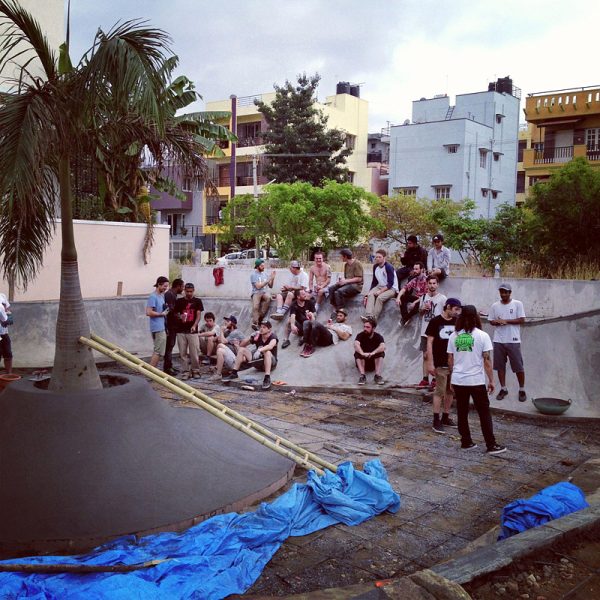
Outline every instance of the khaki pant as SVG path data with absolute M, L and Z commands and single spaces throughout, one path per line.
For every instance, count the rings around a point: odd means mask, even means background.
M 270 294 L 263 292 L 258 292 L 252 295 L 252 322 L 256 324 L 260 323 L 264 318 L 269 309 L 271 298 Z
M 196 333 L 191 334 L 181 333 L 177 333 L 177 340 L 179 351 L 181 361 L 182 360 L 184 367 L 184 371 L 189 371 L 191 362 L 191 371 L 199 371 L 199 339 Z
M 384 303 L 390 299 L 395 297 L 397 293 L 393 288 L 387 290 L 381 293 L 377 296 L 373 293 L 380 288 L 373 288 L 369 293 L 367 299 L 366 311 L 365 314 L 376 318 L 377 320 L 383 308 Z

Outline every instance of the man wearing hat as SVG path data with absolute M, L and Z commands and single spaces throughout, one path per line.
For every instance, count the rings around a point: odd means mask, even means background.
M 525 322 L 525 313 L 522 302 L 511 298 L 512 288 L 509 283 L 502 283 L 499 287 L 500 301 L 495 302 L 489 310 L 488 320 L 495 328 L 493 338 L 494 351 L 493 356 L 493 367 L 497 372 L 498 378 L 501 388 L 497 395 L 495 400 L 503 400 L 508 394 L 506 383 L 506 363 L 508 358 L 512 370 L 516 375 L 519 385 L 518 400 L 524 403 L 527 399 L 525 388 L 525 375 L 521 350 L 521 344 L 520 325 Z
M 267 287 L 272 288 L 274 282 L 275 274 L 274 270 L 269 277 L 265 272 L 265 260 L 261 258 L 257 258 L 254 264 L 255 268 L 251 276 L 250 281 L 252 289 L 251 293 L 252 305 L 252 328 L 258 331 L 259 324 L 265 317 L 270 305 L 271 297 Z
M 449 249 L 443 245 L 444 238 L 442 234 L 435 234 L 432 239 L 433 247 L 429 250 L 427 260 L 427 266 L 428 274 L 433 275 L 437 275 L 440 282 L 450 275 L 450 267 L 451 253 Z
M 224 318 L 224 324 L 217 338 L 218 343 L 216 353 L 216 368 L 211 380 L 221 380 L 223 368 L 230 370 L 233 369 L 240 344 L 244 341 L 245 337 L 243 333 L 237 328 L 237 318 L 233 315 Z
M 277 295 L 277 311 L 270 316 L 275 320 L 283 320 L 291 305 L 294 299 L 294 293 L 298 290 L 304 289 L 308 291 L 309 281 L 308 274 L 303 270 L 300 262 L 296 260 L 291 260 L 289 269 L 291 274 L 286 284 L 283 285 L 280 291 Z
M 158 365 L 160 358 L 165 356 L 166 342 L 165 317 L 168 312 L 166 307 L 164 294 L 169 286 L 169 281 L 167 277 L 159 276 L 154 285 L 155 290 L 148 298 L 146 305 L 145 313 L 149 320 L 150 331 L 153 339 L 153 353 L 150 360 L 150 365 L 154 367 Z
M 449 414 L 453 399 L 453 395 L 450 385 L 450 371 L 448 365 L 447 347 L 450 336 L 455 330 L 455 325 L 462 306 L 460 300 L 456 298 L 446 298 L 444 304 L 442 313 L 432 318 L 429 322 L 426 329 L 427 348 L 426 352 L 428 372 L 434 377 L 436 384 L 433 396 L 433 431 L 441 434 L 445 433 L 444 427 L 456 427 Z M 441 412 L 442 406 L 443 400 L 443 412 Z
M 350 338 L 352 334 L 352 327 L 346 323 L 348 312 L 345 308 L 339 308 L 336 312 L 336 316 L 335 323 L 331 318 L 324 324 L 317 322 L 314 314 L 310 313 L 307 320 L 304 321 L 303 328 L 303 337 L 305 344 L 300 356 L 307 358 L 313 354 L 315 346 L 322 346 L 337 345 L 340 340 L 344 341 Z

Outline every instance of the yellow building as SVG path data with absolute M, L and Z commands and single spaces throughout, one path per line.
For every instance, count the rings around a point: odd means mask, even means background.
M 523 163 L 525 151 L 531 148 L 531 138 L 533 127 L 533 125 L 525 123 L 519 124 L 518 141 L 517 175 L 516 188 L 516 195 L 515 200 L 517 205 L 523 204 L 527 196 L 529 187 L 529 183 Z
M 233 195 L 261 193 L 263 185 L 269 183 L 263 173 L 263 166 L 265 161 L 262 135 L 268 125 L 254 103 L 255 99 L 271 104 L 276 96 L 275 91 L 257 96 L 235 97 L 225 100 L 207 102 L 205 108 L 207 112 L 220 111 L 228 111 L 233 115 L 229 125 L 239 139 L 235 145 L 227 144 L 223 149 L 225 157 L 211 162 L 211 178 L 217 185 L 219 197 L 206 200 L 204 208 L 204 233 L 218 233 L 219 211 Z M 340 83 L 337 91 L 343 89 L 349 93 L 339 93 L 327 97 L 324 103 L 315 103 L 315 107 L 323 112 L 328 118 L 328 127 L 341 130 L 346 133 L 346 145 L 353 150 L 346 163 L 351 182 L 370 191 L 371 183 L 371 174 L 367 166 L 368 120 L 368 102 L 358 97 L 358 86 L 348 86 L 344 89 Z M 255 186 L 254 168 L 256 168 L 256 191 Z M 231 160 L 234 153 L 235 161 Z
M 523 152 L 523 168 L 525 172 L 527 187 L 541 180 L 547 179 L 551 173 L 576 157 L 586 157 L 593 167 L 600 167 L 600 86 L 572 88 L 531 94 L 526 98 L 525 116 L 530 128 L 530 144 Z

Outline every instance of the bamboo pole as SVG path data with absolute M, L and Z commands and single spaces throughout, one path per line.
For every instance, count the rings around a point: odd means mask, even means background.
M 140 364 L 120 355 L 118 351 L 112 349 L 98 342 L 81 336 L 78 341 L 110 357 L 114 360 L 144 375 L 197 405 L 228 424 L 279 454 L 295 462 L 306 469 L 313 469 L 320 475 L 325 474 L 320 465 L 314 464 L 310 459 L 310 453 L 304 450 L 296 453 L 281 446 L 285 440 L 269 431 L 270 435 L 277 438 L 275 443 L 265 436 L 252 429 L 252 421 L 244 417 L 245 422 L 236 419 L 226 414 L 227 408 L 223 404 L 220 409 L 207 402 L 202 398 L 198 398 L 195 394 L 196 390 L 190 386 L 180 385 L 179 381 L 171 377 L 138 359 Z M 189 387 L 192 391 L 188 391 L 183 387 Z M 332 465 L 334 472 L 338 468 Z
M 271 439 L 277 443 L 281 444 L 299 454 L 305 455 L 313 462 L 335 473 L 337 470 L 337 466 L 321 458 L 317 455 L 298 445 L 277 435 L 264 427 L 238 412 L 233 410 L 199 390 L 181 381 L 174 377 L 168 375 L 159 369 L 150 365 L 134 355 L 95 334 L 91 333 L 91 339 L 117 353 L 132 362 L 143 367 L 146 370 L 154 373 L 162 379 L 170 381 L 181 389 L 193 394 L 197 398 L 201 399 L 225 414 L 244 423 L 247 427 L 251 427 L 266 437 Z

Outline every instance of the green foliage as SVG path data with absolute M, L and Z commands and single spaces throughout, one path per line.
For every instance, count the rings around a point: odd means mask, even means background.
M 568 163 L 546 181 L 538 183 L 534 186 L 526 203 L 532 214 L 531 223 L 531 242 L 536 251 L 535 261 L 550 271 L 552 267 L 576 260 L 586 259 L 595 261 L 600 260 L 600 171 L 592 168 L 585 158 L 577 158 Z
M 351 153 L 350 149 L 344 147 L 346 135 L 338 129 L 327 129 L 327 117 L 314 106 L 316 99 L 316 90 L 320 78 L 318 74 L 309 77 L 304 74 L 298 76 L 297 86 L 286 80 L 285 85 L 281 87 L 275 85 L 276 98 L 271 105 L 256 101 L 259 110 L 265 117 L 268 129 L 263 136 L 265 144 L 265 153 L 270 156 L 269 163 L 265 166 L 264 173 L 268 179 L 274 179 L 279 183 L 308 182 L 315 186 L 321 186 L 325 180 L 343 182 L 347 180 L 348 172 L 344 166 L 347 158 Z
M 266 193 L 256 200 L 250 195 L 235 197 L 224 210 L 223 225 L 229 232 L 223 239 L 230 240 L 238 236 L 248 240 L 259 238 L 263 244 L 277 248 L 280 256 L 285 259 L 299 257 L 311 247 L 319 246 L 326 250 L 342 246 L 353 246 L 374 227 L 374 220 L 367 215 L 367 209 L 376 201 L 376 197 L 348 183 L 325 181 L 323 187 L 315 187 L 309 183 L 299 182 L 291 184 L 273 184 L 266 187 Z
M 431 205 L 430 201 L 419 199 L 414 196 L 400 194 L 392 197 L 382 196 L 373 208 L 372 215 L 378 222 L 379 228 L 375 233 L 375 237 L 383 239 L 387 238 L 405 244 L 408 236 L 412 234 L 424 238 L 428 237 L 437 230 L 430 217 Z

